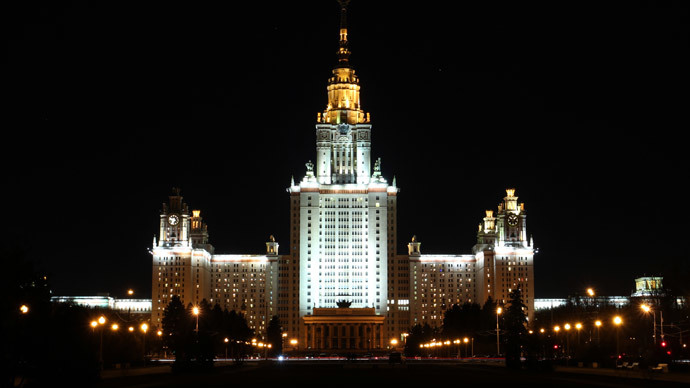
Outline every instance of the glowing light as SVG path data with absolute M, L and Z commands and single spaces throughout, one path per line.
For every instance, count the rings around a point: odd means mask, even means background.
M 102 316 L 98 318 L 98 323 L 102 325 L 106 322 L 106 318 L 103 316 Z
M 22 314 L 27 314 L 29 311 L 29 309 L 27 305 L 21 305 L 19 309 Z
M 582 324 L 580 323 L 576 323 L 575 326 L 575 328 L 579 330 L 582 329 Z
M 556 325 L 556 327 L 555 325 L 553 329 L 555 332 L 559 332 L 560 330 L 560 326 Z
M 498 307 L 497 310 L 497 314 L 501 315 L 499 314 L 501 314 L 503 310 L 502 311 L 502 307 Z
M 144 323 L 142 323 L 140 327 L 143 332 L 146 333 L 149 327 L 148 324 Z
M 117 323 L 113 323 L 111 326 L 111 328 L 113 331 L 117 331 L 119 329 L 119 325 Z
M 622 318 L 619 316 L 615 316 L 613 320 L 614 324 L 619 325 L 623 324 L 622 323 Z
M 391 339 L 390 342 L 390 343 L 392 346 L 396 346 L 398 344 L 398 340 L 394 338 L 395 339 Z
M 643 311 L 648 312 L 651 310 L 650 306 L 646 305 L 647 304 L 642 304 L 640 307 Z
M 198 316 L 200 311 L 198 307 L 194 306 L 192 310 L 193 314 Z
M 566 330 L 570 330 L 571 329 L 571 325 L 568 323 L 567 322 L 564 326 L 565 331 Z
M 595 322 L 595 326 L 600 327 L 602 324 L 603 323 L 599 320 L 598 320 L 596 321 Z

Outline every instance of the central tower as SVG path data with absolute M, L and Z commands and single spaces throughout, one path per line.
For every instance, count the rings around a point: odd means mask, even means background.
M 382 177 L 380 158 L 371 167 L 371 118 L 361 109 L 359 80 L 350 64 L 347 28 L 347 1 L 340 1 L 341 19 L 339 33 L 338 61 L 327 84 L 328 101 L 325 110 L 317 114 L 316 133 L 316 164 L 306 162 L 306 174 L 299 183 L 292 182 L 288 191 L 291 197 L 291 240 L 290 255 L 280 260 L 279 297 L 279 317 L 290 335 L 297 334 L 300 317 L 312 315 L 314 308 L 336 308 L 339 301 L 351 302 L 351 308 L 374 308 L 377 315 L 386 315 L 387 307 L 388 257 L 394 255 L 396 242 L 395 233 L 397 188 Z
M 319 184 L 348 184 L 352 183 L 363 184 L 369 183 L 370 177 L 371 124 L 367 115 L 361 110 L 359 80 L 350 65 L 349 60 L 350 52 L 348 47 L 346 18 L 347 10 L 347 1 L 341 1 L 341 16 L 339 37 L 338 62 L 329 79 L 327 88 L 328 102 L 325 110 L 317 115 L 316 135 L 317 143 L 317 157 L 316 174 Z

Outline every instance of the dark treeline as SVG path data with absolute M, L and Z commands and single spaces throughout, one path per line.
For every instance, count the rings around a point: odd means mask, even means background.
M 483 306 L 473 303 L 454 305 L 445 312 L 442 326 L 417 325 L 411 328 L 406 341 L 405 352 L 408 357 L 461 357 L 471 355 L 482 357 L 505 356 L 507 366 L 521 367 L 519 360 L 523 357 L 527 364 L 542 360 L 575 365 L 579 363 L 613 367 L 617 361 L 638 362 L 641 366 L 670 363 L 672 359 L 687 359 L 690 355 L 687 345 L 690 339 L 690 310 L 687 305 L 679 303 L 671 290 L 663 290 L 653 295 L 641 298 L 631 298 L 628 304 L 620 308 L 606 303 L 604 298 L 571 297 L 566 305 L 552 309 L 535 311 L 533 322 L 527 321 L 521 294 L 518 288 L 510 295 L 510 299 L 502 309 L 502 314 L 497 314 L 498 305 L 489 299 Z M 643 304 L 653 309 L 647 312 L 641 308 Z M 620 318 L 620 324 L 613 323 L 615 316 Z M 656 339 L 653 334 L 656 320 Z M 437 346 L 423 346 L 434 342 Z
M 162 322 L 163 342 L 165 348 L 175 359 L 174 369 L 197 368 L 204 368 L 211 367 L 216 356 L 221 355 L 240 361 L 250 353 L 252 347 L 251 342 L 254 332 L 249 327 L 243 314 L 232 311 L 224 310 L 217 304 L 212 307 L 206 300 L 202 300 L 198 307 L 198 314 L 194 314 L 194 306 L 190 305 L 184 307 L 179 297 L 174 296 L 166 308 Z
M 89 324 L 93 317 L 93 312 L 86 308 L 64 304 L 51 304 L 50 299 L 50 289 L 47 276 L 36 272 L 31 264 L 24 259 L 23 251 L 10 249 L 0 252 L 0 260 L 4 267 L 0 277 L 1 306 L 2 320 L 0 330 L 2 337 L 2 387 L 11 387 L 30 383 L 36 386 L 59 386 L 64 383 L 70 386 L 88 386 L 98 379 L 98 350 Z

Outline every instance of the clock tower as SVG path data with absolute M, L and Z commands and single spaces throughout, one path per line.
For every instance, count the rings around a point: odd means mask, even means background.
M 184 203 L 179 188 L 174 188 L 167 203 L 162 204 L 160 215 L 158 240 L 154 237 L 153 246 L 151 250 L 152 258 L 152 321 L 154 325 L 160 326 L 164 309 L 174 296 L 179 296 L 185 306 L 190 303 L 197 304 L 204 299 L 210 300 L 210 261 L 213 254 L 213 246 L 208 243 L 208 234 L 206 226 L 201 220 L 200 211 L 196 210 L 190 213 L 188 205 Z
M 160 231 L 159 235 L 158 246 L 164 247 L 187 246 L 190 244 L 189 238 L 190 230 L 190 213 L 186 203 L 183 203 L 179 188 L 173 188 L 173 192 L 169 197 L 169 204 L 163 203 L 160 215 Z
M 495 216 L 493 210 L 487 210 L 483 223 L 479 225 L 477 243 L 472 250 L 477 258 L 477 291 L 483 301 L 490 297 L 498 303 L 506 303 L 513 289 L 518 288 L 522 291 L 523 300 L 527 307 L 527 314 L 529 319 L 533 319 L 534 307 L 534 282 L 533 259 L 535 251 L 531 240 L 527 236 L 527 221 L 524 203 L 518 203 L 518 198 L 515 194 L 515 189 L 509 188 L 503 200 L 499 205 Z

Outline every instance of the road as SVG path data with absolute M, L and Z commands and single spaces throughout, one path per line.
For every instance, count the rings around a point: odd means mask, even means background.
M 162 373 L 104 379 L 99 383 L 98 388 L 199 387 L 227 387 L 239 384 L 249 386 L 340 387 L 358 388 L 367 387 L 413 386 L 424 387 L 430 385 L 447 384 L 477 386 L 504 384 L 508 387 L 610 387 L 687 387 L 688 383 L 661 380 L 660 375 L 649 375 L 653 378 L 631 378 L 632 375 L 617 371 L 606 374 L 579 373 L 575 370 L 559 370 L 551 372 L 512 371 L 497 365 L 487 365 L 461 364 L 450 361 L 416 361 L 409 361 L 402 365 L 391 365 L 385 362 L 358 362 L 354 363 L 313 361 L 309 362 L 249 362 L 241 366 L 216 366 L 212 372 L 203 374 L 182 374 Z

